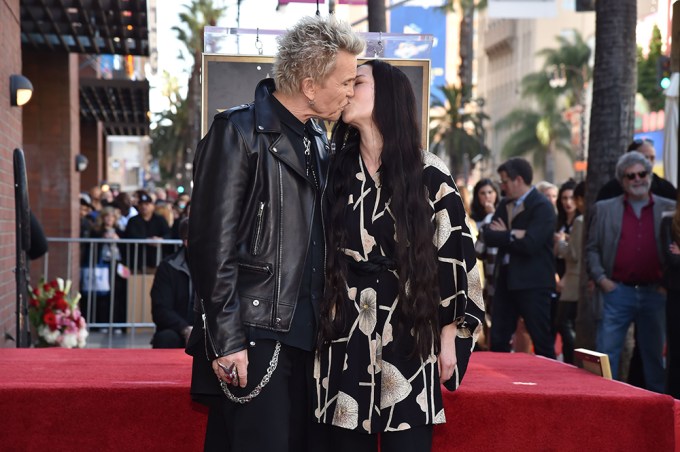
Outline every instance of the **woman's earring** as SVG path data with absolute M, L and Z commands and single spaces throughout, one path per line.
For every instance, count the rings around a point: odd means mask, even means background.
M 315 104 L 313 100 L 308 100 L 309 107 L 310 106 L 314 106 L 314 104 Z

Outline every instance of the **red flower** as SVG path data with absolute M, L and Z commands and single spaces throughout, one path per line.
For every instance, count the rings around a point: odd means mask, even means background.
M 56 316 L 52 311 L 48 310 L 44 313 L 43 319 L 44 323 L 53 331 L 57 329 L 57 321 Z
M 38 307 L 39 305 L 39 304 L 38 300 L 31 298 L 29 301 L 29 305 L 33 307 Z
M 57 280 L 54 280 L 49 283 L 48 283 L 50 287 L 56 289 L 60 286 L 59 285 Z
M 65 311 L 68 307 L 68 303 L 62 298 L 57 298 L 55 304 L 56 309 L 63 311 Z
M 37 288 L 34 288 L 32 293 L 37 297 L 41 294 L 40 293 L 39 287 L 35 287 Z

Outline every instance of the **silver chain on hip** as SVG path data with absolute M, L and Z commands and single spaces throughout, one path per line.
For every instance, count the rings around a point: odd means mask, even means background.
M 268 383 L 270 379 L 277 367 L 279 355 L 281 347 L 281 343 L 277 340 L 274 352 L 266 372 L 261 381 L 248 395 L 241 397 L 234 396 L 229 389 L 229 385 L 220 379 L 220 385 L 224 393 L 229 400 L 235 403 L 246 404 L 259 395 L 262 390 Z

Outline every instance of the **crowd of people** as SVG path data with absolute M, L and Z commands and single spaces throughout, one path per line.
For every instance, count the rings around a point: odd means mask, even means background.
M 185 346 L 193 323 L 193 291 L 185 261 L 190 197 L 186 194 L 180 194 L 173 199 L 169 198 L 165 190 L 159 187 L 151 193 L 139 189 L 132 194 L 110 190 L 102 191 L 99 185 L 80 195 L 81 239 L 109 239 L 105 242 L 85 242 L 81 248 L 81 291 L 84 295 L 82 307 L 89 322 L 100 324 L 118 324 L 128 322 L 128 290 L 129 278 L 139 274 L 153 275 L 153 283 L 150 289 L 151 311 L 156 330 L 151 343 L 154 348 L 173 348 Z M 184 244 L 178 248 L 172 245 L 119 243 L 120 239 L 159 239 L 182 240 Z M 125 328 L 114 328 L 112 332 L 118 334 L 123 333 Z M 104 277 L 96 278 L 97 271 L 103 272 Z M 88 307 L 93 309 L 88 314 Z
M 586 225 L 585 220 L 585 183 L 569 180 L 559 186 L 544 181 L 532 186 L 533 171 L 529 163 L 521 158 L 509 159 L 498 168 L 499 186 L 489 179 L 482 179 L 474 187 L 469 204 L 469 213 L 479 232 L 476 247 L 480 267 L 485 274 L 486 338 L 478 347 L 500 352 L 523 351 L 554 358 L 558 349 L 564 362 L 574 363 L 574 348 L 581 347 L 607 354 L 613 377 L 654 391 L 679 397 L 680 344 L 672 327 L 679 322 L 677 283 L 680 266 L 680 210 L 676 209 L 677 190 L 670 183 L 652 172 L 655 151 L 651 140 L 634 140 L 617 163 L 616 174 L 599 192 Z M 584 296 L 580 296 L 582 274 L 586 278 Z M 585 228 L 589 228 L 588 242 L 583 244 Z

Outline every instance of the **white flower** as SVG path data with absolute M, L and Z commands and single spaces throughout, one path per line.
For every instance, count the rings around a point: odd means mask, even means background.
M 79 335 L 75 334 L 64 333 L 62 337 L 63 337 L 62 343 L 62 347 L 69 348 L 73 348 L 77 346 L 78 344 L 78 336 Z
M 396 367 L 387 361 L 382 361 L 382 369 L 381 392 L 380 408 L 383 409 L 393 406 L 406 398 L 411 393 L 412 389 L 411 385 L 408 381 Z
M 377 321 L 377 295 L 375 290 L 371 288 L 367 288 L 362 291 L 360 295 L 358 320 L 359 324 L 359 328 L 366 336 L 370 336 L 374 331 Z
M 358 424 L 358 405 L 357 401 L 347 394 L 342 391 L 338 393 L 335 410 L 332 422 L 332 425 L 348 429 L 355 429 Z

